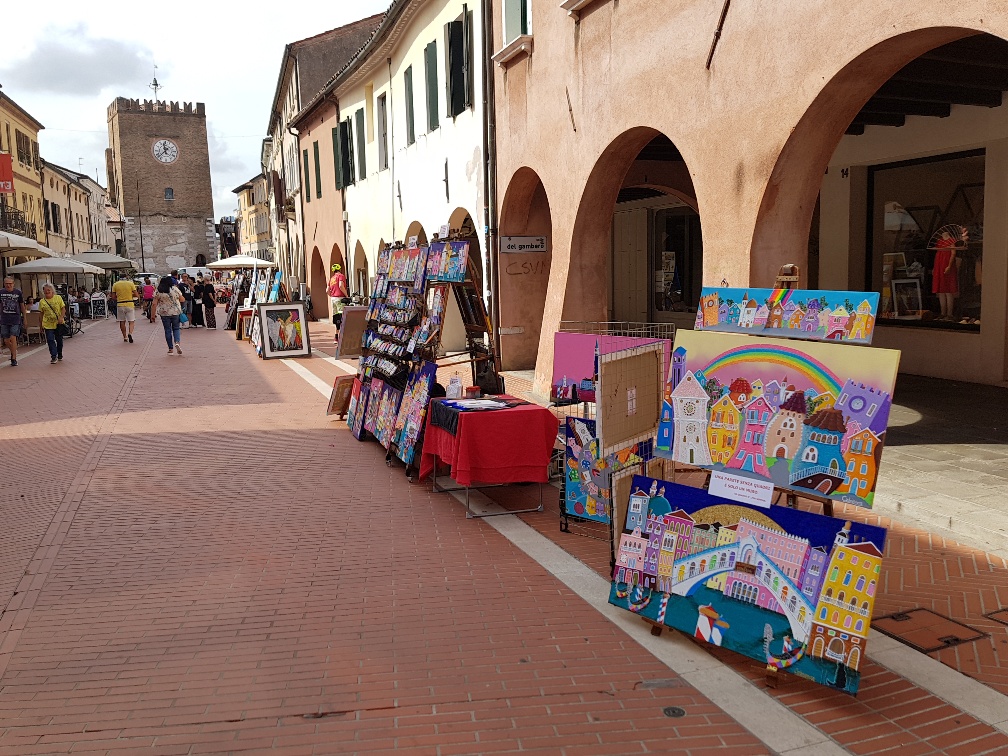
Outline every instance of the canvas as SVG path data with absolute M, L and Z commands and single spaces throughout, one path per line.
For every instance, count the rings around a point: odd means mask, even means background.
M 370 390 L 370 382 L 355 379 L 353 395 L 348 413 L 347 422 L 354 437 L 358 440 L 363 440 L 365 436 L 364 421 L 369 402 Z
M 378 442 L 388 450 L 391 443 L 395 423 L 403 393 L 387 383 L 383 392 L 376 419 L 373 434 Z
M 663 371 L 667 370 L 671 345 L 669 341 L 650 338 L 601 335 L 569 332 L 559 332 L 554 335 L 553 375 L 550 396 L 552 401 L 565 401 L 565 403 L 594 402 L 599 359 L 603 355 L 630 348 L 660 341 L 663 345 Z
M 423 428 L 432 386 L 436 378 L 437 364 L 432 362 L 425 362 L 414 368 L 408 381 L 394 426 L 393 441 L 397 446 L 397 457 L 407 465 L 411 464 L 415 455 L 415 447 Z
M 342 317 L 336 349 L 335 357 L 359 357 L 362 353 L 362 341 L 364 333 L 367 329 L 367 307 L 356 307 L 346 306 L 343 310 Z
M 772 483 L 775 487 L 817 497 L 826 497 L 871 508 L 885 438 L 900 355 L 899 351 L 832 343 L 797 342 L 714 332 L 681 330 L 677 332 L 659 425 L 658 448 L 678 462 Z
M 292 303 L 262 303 L 258 305 L 257 321 L 262 335 L 262 355 L 265 359 L 306 356 L 311 354 L 309 336 L 306 326 L 305 307 L 302 301 Z
M 881 565 L 886 536 L 884 529 L 784 507 L 756 508 L 714 497 L 703 490 L 642 476 L 634 476 L 612 577 L 609 602 L 661 625 L 681 630 L 701 640 L 742 654 L 779 669 L 854 695 L 858 689 L 875 597 L 882 584 Z
M 601 355 L 596 399 L 598 428 L 602 455 L 606 456 L 633 443 L 642 443 L 654 437 L 658 429 L 664 372 L 662 362 L 664 342 L 659 341 Z
M 327 416 L 338 415 L 341 417 L 345 416 L 348 412 L 353 387 L 355 380 L 354 376 L 346 375 L 335 377 L 332 391 L 327 409 Z
M 368 405 L 364 416 L 363 429 L 369 433 L 374 434 L 381 403 L 384 391 L 384 382 L 381 378 L 373 377 L 370 383 Z
M 879 292 L 869 292 L 772 289 L 744 289 L 703 287 L 695 324 L 695 330 L 756 334 L 808 340 L 837 341 L 867 345 L 871 343 L 879 305 Z
M 268 302 L 272 303 L 277 302 L 280 296 L 282 273 L 281 271 L 277 271 L 274 275 L 268 298 Z
M 614 498 L 612 482 L 614 474 L 639 464 L 651 457 L 653 453 L 653 442 L 649 439 L 640 443 L 636 443 L 606 456 L 602 455 L 594 420 L 569 416 L 565 423 L 565 509 L 568 515 L 603 523 L 610 522 Z
M 257 355 L 261 357 L 262 355 L 262 333 L 260 319 L 257 317 L 253 317 L 250 341 Z

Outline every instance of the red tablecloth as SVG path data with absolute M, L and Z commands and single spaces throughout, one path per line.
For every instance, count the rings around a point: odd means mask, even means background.
M 548 410 L 533 403 L 499 410 L 462 412 L 459 417 L 457 432 L 454 436 L 440 427 L 432 426 L 428 412 L 419 476 L 422 481 L 433 472 L 437 458 L 451 466 L 451 476 L 459 485 L 470 486 L 475 482 L 491 484 L 529 482 L 548 483 L 548 468 L 558 429 L 558 419 Z

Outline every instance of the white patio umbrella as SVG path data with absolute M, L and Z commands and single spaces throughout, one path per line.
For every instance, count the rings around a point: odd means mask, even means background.
M 101 250 L 93 249 L 88 251 L 69 256 L 66 259 L 99 267 L 105 270 L 116 270 L 134 268 L 135 264 L 132 260 Z
M 205 267 L 215 270 L 232 270 L 248 268 L 256 268 L 260 267 L 267 268 L 273 267 L 272 263 L 250 255 L 237 255 L 208 263 Z
M 7 257 L 29 256 L 34 257 L 49 257 L 53 256 L 51 251 L 33 239 L 8 232 L 0 232 L 0 256 Z
M 69 258 L 50 257 L 50 258 L 32 260 L 14 265 L 8 266 L 8 272 L 26 274 L 42 274 L 49 273 L 72 274 L 99 274 L 104 273 L 102 269 L 91 264 L 75 261 Z

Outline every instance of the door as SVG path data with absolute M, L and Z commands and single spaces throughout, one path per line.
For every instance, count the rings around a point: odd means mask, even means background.
M 643 322 L 648 321 L 648 210 L 643 207 L 615 212 L 613 216 L 612 269 L 612 293 L 611 318 L 616 321 Z

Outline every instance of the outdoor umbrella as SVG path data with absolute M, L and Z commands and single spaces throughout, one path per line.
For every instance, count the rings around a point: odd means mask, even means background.
M 266 268 L 273 267 L 272 263 L 250 255 L 237 255 L 208 263 L 205 267 L 215 270 L 233 270 L 247 268 L 255 268 L 262 267 Z
M 49 249 L 39 244 L 35 240 L 8 232 L 0 232 L 0 256 L 9 257 L 27 256 L 32 257 L 51 257 L 52 253 Z
M 68 258 L 51 257 L 44 259 L 38 259 L 13 265 L 8 267 L 8 272 L 26 274 L 44 274 L 48 273 L 71 274 L 99 274 L 104 273 L 102 269 L 93 265 L 72 260 Z
M 133 268 L 135 267 L 133 261 L 115 254 L 95 249 L 70 256 L 66 259 L 95 266 L 107 270 L 115 270 Z

